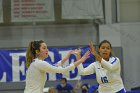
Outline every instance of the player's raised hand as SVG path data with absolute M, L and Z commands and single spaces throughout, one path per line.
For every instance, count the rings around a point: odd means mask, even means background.
M 77 66 L 82 63 L 85 62 L 85 61 L 88 57 L 89 59 L 90 51 L 88 51 L 82 56 L 83 57 L 79 59 L 73 64 L 76 66 Z
M 77 60 L 81 58 L 81 49 L 75 49 L 73 52 L 73 53 L 76 57 Z
M 65 63 L 69 58 L 71 54 L 73 54 L 75 50 L 70 50 L 67 54 L 61 61 L 61 65 Z
M 90 51 L 88 51 L 82 56 L 81 60 L 82 59 L 84 63 L 86 59 L 90 57 Z
M 96 50 L 94 45 L 92 41 L 89 43 L 90 51 L 93 55 L 94 54 L 96 53 Z
M 75 49 L 73 52 L 74 55 L 81 55 L 81 49 Z

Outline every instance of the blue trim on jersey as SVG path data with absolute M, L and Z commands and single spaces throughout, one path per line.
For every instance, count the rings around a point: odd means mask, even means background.
M 115 93 L 126 93 L 126 90 L 124 88 L 119 91 Z
M 110 63 L 112 64 L 116 62 L 117 58 L 115 57 L 114 61 Z

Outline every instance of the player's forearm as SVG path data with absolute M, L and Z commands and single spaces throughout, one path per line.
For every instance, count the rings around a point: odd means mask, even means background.
M 103 59 L 101 61 L 101 65 L 106 69 L 112 71 L 113 71 L 119 68 L 119 60 L 116 60 L 116 62 L 112 64 L 108 62 Z
M 92 53 L 99 62 L 101 62 L 102 57 L 95 51 L 93 52 Z
M 61 60 L 61 65 L 62 65 L 69 59 L 70 55 L 69 53 L 68 55 Z
M 90 57 L 89 56 L 90 52 L 88 50 L 82 57 L 82 58 L 78 60 L 73 64 L 76 66 L 77 66 L 82 63 L 85 62 L 86 59 Z
M 66 62 L 68 58 L 66 57 L 61 60 L 61 65 L 62 65 Z
M 78 59 L 80 60 L 77 60 L 74 64 L 76 67 L 84 61 L 83 59 Z
M 77 60 L 81 59 L 81 55 L 79 54 L 77 54 L 76 57 Z
M 62 73 L 63 74 L 67 73 L 75 68 L 75 66 L 72 62 L 69 66 L 63 67 L 59 67 L 55 68 L 55 66 L 53 70 L 54 70 L 54 72 L 58 73 Z

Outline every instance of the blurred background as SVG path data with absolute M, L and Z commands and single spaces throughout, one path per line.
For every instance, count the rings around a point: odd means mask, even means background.
M 120 58 L 121 62 L 122 70 L 121 74 L 124 82 L 125 87 L 128 92 L 132 91 L 134 89 L 139 89 L 140 85 L 140 72 L 139 74 L 140 68 L 139 66 L 140 64 L 139 60 L 140 56 L 140 20 L 140 0 L 0 0 L 0 93 L 23 93 L 25 85 L 26 76 L 25 59 L 25 52 L 29 42 L 33 40 L 45 40 L 50 50 L 50 56 L 52 63 L 58 60 L 54 55 L 58 53 L 61 55 L 60 60 L 67 51 L 74 47 L 77 48 L 82 47 L 82 48 L 88 45 L 90 41 L 94 42 L 97 47 L 100 42 L 105 39 L 110 41 L 113 47 L 113 54 Z M 93 79 L 89 78 L 83 79 L 80 76 L 79 78 L 77 70 L 73 71 L 77 74 L 71 78 L 71 74 L 65 76 L 72 85 L 77 87 L 76 88 L 77 93 L 80 93 L 80 85 L 84 83 L 88 83 L 92 85 L 96 84 L 95 76 Z M 49 78 L 52 74 L 48 74 L 47 80 L 45 87 L 55 87 L 59 83 L 58 79 L 56 75 L 52 75 L 55 78 Z M 52 51 L 55 47 L 56 51 Z M 69 60 L 68 63 L 72 61 L 74 60 Z

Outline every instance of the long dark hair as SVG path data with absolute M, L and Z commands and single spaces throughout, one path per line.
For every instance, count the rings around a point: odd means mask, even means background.
M 35 57 L 36 59 L 36 50 L 37 50 L 41 51 L 40 50 L 41 43 L 45 43 L 44 42 L 43 40 L 38 40 L 40 41 L 32 41 L 30 42 L 26 52 L 26 67 L 28 68 L 32 62 Z

